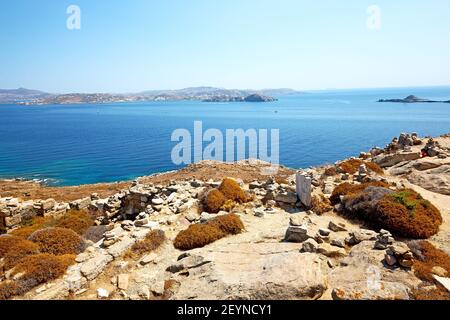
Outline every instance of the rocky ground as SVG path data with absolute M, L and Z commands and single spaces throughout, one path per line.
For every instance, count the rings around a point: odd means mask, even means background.
M 368 228 L 363 222 L 346 218 L 330 206 L 324 209 L 305 208 L 297 201 L 294 170 L 281 167 L 277 174 L 271 173 L 267 164 L 244 161 L 236 164 L 204 162 L 179 171 L 150 177 L 142 177 L 131 183 L 98 185 L 64 188 L 48 188 L 27 182 L 9 181 L 0 183 L 0 209 L 6 213 L 6 226 L 9 231 L 20 226 L 22 217 L 33 211 L 43 215 L 63 215 L 70 207 L 97 213 L 97 224 L 108 225 L 99 242 L 89 242 L 86 250 L 77 256 L 76 261 L 62 278 L 40 286 L 15 299 L 296 299 L 411 299 L 411 292 L 424 284 L 414 274 L 411 251 L 402 238 L 395 237 L 388 231 Z M 430 141 L 426 138 L 420 139 L 413 134 L 401 136 L 384 149 L 376 148 L 361 154 L 358 158 L 377 163 L 386 170 L 383 174 L 374 172 L 362 165 L 353 173 L 343 172 L 334 165 L 302 170 L 312 178 L 312 196 L 320 199 L 329 197 L 336 186 L 345 181 L 357 183 L 368 180 L 388 182 L 400 188 L 407 187 L 417 191 L 440 210 L 443 221 L 438 233 L 428 240 L 436 246 L 450 254 L 450 136 L 443 136 Z M 231 211 L 239 216 L 245 225 L 245 231 L 237 235 L 228 236 L 201 248 L 185 251 L 176 250 L 172 243 L 178 233 L 192 224 L 204 222 L 217 216 L 203 212 L 201 200 L 206 190 L 217 187 L 225 176 L 235 178 L 247 192 L 253 195 L 253 201 L 235 206 Z M 147 236 L 153 230 L 164 230 L 167 239 L 158 249 L 136 256 L 129 253 L 133 245 Z M 449 288 L 449 278 L 445 270 L 437 270 L 436 275 L 443 287 Z M 425 148 L 431 156 L 421 158 L 420 151 Z M 432 290 L 434 286 L 430 286 L 421 290 Z M 4 278 L 13 277 L 6 272 Z

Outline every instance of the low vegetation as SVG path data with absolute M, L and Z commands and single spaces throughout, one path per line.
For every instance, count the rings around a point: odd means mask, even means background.
M 64 274 L 68 266 L 74 263 L 75 255 L 84 251 L 85 243 L 82 237 L 93 227 L 94 222 L 93 218 L 88 212 L 75 210 L 71 210 L 61 218 L 47 217 L 35 217 L 25 220 L 22 227 L 12 231 L 9 235 L 0 235 L 0 257 L 3 261 L 0 274 L 11 269 L 18 279 L 14 281 L 3 281 L 0 285 L 0 299 L 7 299 L 16 295 L 21 295 L 38 285 L 57 278 Z M 102 235 L 105 230 L 102 228 Z
M 418 253 L 416 250 L 416 258 L 413 267 L 415 275 L 421 280 L 433 283 L 435 282 L 432 271 L 433 267 L 440 267 L 444 269 L 447 273 L 447 275 L 450 275 L 450 256 L 443 251 L 434 247 L 430 242 L 426 241 L 419 241 L 418 244 Z
M 204 224 L 194 224 L 189 226 L 188 229 L 181 231 L 176 237 L 174 243 L 175 248 L 182 250 L 189 250 L 202 247 L 226 236 L 240 233 L 244 230 L 244 226 L 240 218 L 234 214 L 229 214 L 214 218 Z
M 323 215 L 322 214 L 327 212 L 333 210 L 330 200 L 323 195 L 321 194 L 322 195 L 318 195 L 312 196 L 311 201 L 311 210 L 315 213 L 319 215 Z
M 221 208 L 225 203 L 227 200 L 223 194 L 223 193 L 216 189 L 212 189 L 207 195 L 205 201 L 205 205 L 207 212 L 211 213 L 215 213 L 219 212 Z
M 26 239 L 32 234 L 37 231 L 41 229 L 45 229 L 46 228 L 55 226 L 56 222 L 56 219 L 52 217 L 48 216 L 49 217 L 42 217 L 38 216 L 33 218 L 26 222 L 24 224 L 21 228 L 14 230 L 9 234 Z
M 416 239 L 426 239 L 437 233 L 442 222 L 442 218 L 439 210 L 428 201 L 422 198 L 420 194 L 410 189 L 405 189 L 389 195 L 384 196 L 384 198 L 377 203 L 376 213 L 373 217 L 374 222 L 396 234 L 404 237 Z
M 166 241 L 166 237 L 164 231 L 160 230 L 154 230 L 147 234 L 147 235 L 144 239 L 135 243 L 127 254 L 130 257 L 141 256 L 144 254 L 148 253 L 157 249 Z
M 6 227 L 5 217 L 4 213 L 0 212 L 0 235 L 5 234 L 7 232 Z
M 354 174 L 358 172 L 360 166 L 363 164 L 365 165 L 369 172 L 371 171 L 376 173 L 382 175 L 384 174 L 384 170 L 378 165 L 374 162 L 364 161 L 360 159 L 349 159 L 339 164 L 338 167 L 342 172 L 350 174 Z
M 450 256 L 443 251 L 436 248 L 430 243 L 427 241 L 417 241 L 410 244 L 411 249 L 415 254 L 416 259 L 414 261 L 413 269 L 416 276 L 428 284 L 434 284 L 437 288 L 429 289 L 419 288 L 413 291 L 412 294 L 413 298 L 419 300 L 450 300 L 450 293 L 433 278 L 433 267 L 439 267 L 446 271 L 447 276 L 450 275 Z
M 39 253 L 39 246 L 35 243 L 27 240 L 21 239 L 17 239 L 14 243 L 13 242 L 4 256 L 4 270 L 8 270 L 14 267 L 24 258 L 30 255 L 33 255 Z
M 383 182 L 368 182 L 370 183 L 356 184 L 344 183 L 336 187 L 329 200 L 334 204 L 340 203 L 342 195 L 345 203 L 345 213 L 354 217 L 359 218 L 377 227 L 386 229 L 399 236 L 414 239 L 426 239 L 437 233 L 442 222 L 442 218 L 439 210 L 415 191 L 408 189 L 386 192 L 379 197 L 374 197 L 374 191 L 372 187 L 379 187 L 387 189 L 388 185 Z M 360 209 L 355 212 L 351 207 Z
M 339 203 L 340 201 L 340 197 L 343 196 L 349 196 L 358 194 L 363 191 L 364 191 L 368 186 L 389 188 L 389 184 L 386 183 L 381 181 L 372 181 L 374 182 L 370 182 L 359 184 L 353 184 L 346 182 L 339 185 L 334 189 L 330 198 L 331 203 L 334 205 Z
M 245 192 L 235 180 L 229 178 L 225 178 L 222 182 L 218 189 L 225 197 L 228 200 L 232 200 L 238 203 L 244 203 L 248 201 L 249 199 L 246 193 Z
M 20 260 L 13 270 L 13 275 L 15 275 L 16 279 L 12 281 L 7 281 L 0 283 L 0 300 L 5 300 L 17 295 L 21 295 L 41 284 L 57 279 L 63 275 L 68 267 L 75 262 L 75 255 L 67 255 L 57 256 L 46 253 L 41 253 L 28 256 Z
M 205 198 L 204 203 L 205 210 L 210 213 L 217 213 L 222 210 L 225 211 L 230 211 L 234 208 L 237 203 L 244 203 L 249 201 L 250 197 L 246 193 L 235 180 L 229 178 L 225 178 L 217 189 L 213 189 L 209 191 Z
M 77 234 L 82 235 L 94 224 L 94 220 L 88 212 L 79 210 L 71 210 L 64 215 L 64 216 L 57 220 L 55 227 L 70 229 L 77 233 Z
M 56 255 L 77 254 L 83 251 L 84 247 L 84 241 L 77 233 L 72 230 L 63 228 L 55 227 L 35 231 L 28 239 L 32 241 L 39 245 L 40 251 L 44 253 L 48 253 Z

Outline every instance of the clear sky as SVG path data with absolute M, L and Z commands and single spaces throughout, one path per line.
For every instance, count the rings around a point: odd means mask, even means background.
M 287 87 L 302 90 L 337 88 L 450 85 L 450 0 L 413 1 L 409 0 L 327 0 L 309 1 L 295 0 L 115 0 L 15 0 L 0 2 L 0 88 L 24 87 L 54 92 L 135 92 L 151 89 L 169 89 L 203 85 L 230 88 L 264 88 Z M 81 30 L 67 30 L 67 7 L 72 4 L 78 5 L 81 10 Z M 377 5 L 381 10 L 381 28 L 377 30 L 367 27 L 369 5 Z

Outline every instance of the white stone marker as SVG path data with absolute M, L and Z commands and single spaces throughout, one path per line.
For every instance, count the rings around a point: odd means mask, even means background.
M 305 173 L 301 172 L 297 172 L 296 175 L 296 192 L 301 202 L 305 207 L 309 208 L 311 205 L 311 192 L 312 188 L 311 181 L 312 180 L 310 176 L 309 176 Z

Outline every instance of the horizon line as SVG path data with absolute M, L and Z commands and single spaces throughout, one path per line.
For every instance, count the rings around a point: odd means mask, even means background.
M 356 87 L 334 88 L 308 89 L 297 89 L 290 87 L 272 87 L 259 89 L 241 88 L 229 88 L 218 86 L 209 85 L 189 86 L 179 88 L 165 89 L 148 89 L 131 92 L 95 91 L 88 91 L 84 92 L 78 91 L 53 92 L 40 89 L 30 88 L 20 86 L 16 88 L 0 88 L 2 90 L 17 90 L 22 89 L 39 91 L 45 93 L 57 95 L 72 94 L 109 94 L 113 95 L 134 94 L 141 94 L 150 91 L 177 91 L 186 89 L 205 88 L 210 88 L 226 90 L 253 91 L 275 90 L 284 89 L 293 90 L 300 93 L 327 91 L 335 91 L 358 90 L 366 90 L 389 89 L 397 89 L 420 88 L 429 88 L 450 87 L 450 84 L 441 84 L 437 85 L 411 85 L 391 86 L 369 87 Z

